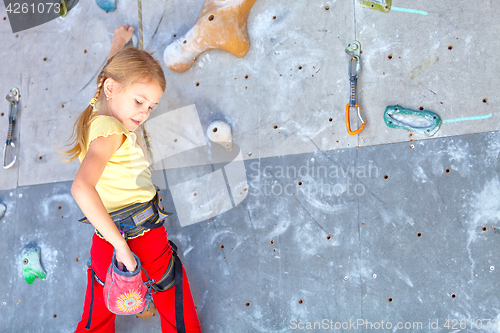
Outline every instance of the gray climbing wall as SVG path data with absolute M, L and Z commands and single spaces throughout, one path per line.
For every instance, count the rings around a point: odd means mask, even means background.
M 499 11 L 494 1 L 441 3 L 429 1 L 394 1 L 389 13 L 359 7 L 352 1 L 256 1 L 247 20 L 252 47 L 242 60 L 217 49 L 202 54 L 188 71 L 176 74 L 164 66 L 168 86 L 154 117 L 169 116 L 172 124 L 187 124 L 184 132 L 172 125 L 159 141 L 166 154 L 154 176 L 162 186 L 169 210 L 178 212 L 166 226 L 171 239 L 179 246 L 204 332 L 383 331 L 418 332 L 478 331 L 494 332 L 500 318 L 500 301 L 494 292 L 498 289 L 500 227 L 499 174 L 500 137 L 498 133 L 496 49 Z M 15 135 L 19 162 L 9 170 L 0 169 L 0 201 L 8 206 L 5 217 L 0 220 L 0 332 L 72 332 L 81 316 L 92 227 L 75 222 L 82 214 L 68 191 L 79 163 L 61 164 L 56 153 L 70 133 L 70 127 L 95 93 L 95 80 L 108 55 L 113 29 L 126 22 L 138 29 L 136 2 L 118 3 L 117 12 L 105 13 L 93 1 L 80 3 L 65 17 L 13 35 L 4 7 L 0 7 L 1 64 L 0 92 L 7 94 L 14 85 L 21 90 L 21 107 Z M 145 48 L 162 62 L 165 46 L 191 29 L 203 5 L 203 1 L 150 1 L 143 4 Z M 229 189 L 233 189 L 227 166 L 240 152 L 247 177 L 240 204 L 237 191 L 230 193 L 230 209 L 218 215 L 183 227 L 178 216 L 197 217 L 192 201 L 176 202 L 174 175 L 182 175 L 215 212 L 221 197 L 210 195 L 200 176 L 222 170 Z M 421 107 L 438 113 L 444 122 L 434 138 L 409 137 L 409 131 L 388 129 L 382 119 L 385 106 L 398 104 L 416 110 Z M 358 98 L 368 124 L 358 137 L 346 134 L 344 109 L 349 97 L 348 58 L 343 49 L 356 38 L 362 45 Z M 230 158 L 198 165 L 204 151 L 214 152 L 215 146 L 206 146 L 205 130 L 213 119 L 223 119 L 233 127 L 235 151 Z M 47 278 L 28 285 L 23 279 L 21 253 L 28 246 L 39 246 Z M 131 317 L 117 317 L 117 332 L 159 332 L 159 316 L 144 320 Z M 8 106 L 5 102 L 0 119 L 0 139 L 7 136 Z M 196 159 L 180 158 L 183 151 L 201 147 Z M 195 104 L 195 112 L 176 113 L 171 111 Z

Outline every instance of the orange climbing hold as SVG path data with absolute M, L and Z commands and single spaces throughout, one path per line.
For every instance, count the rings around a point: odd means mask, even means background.
M 249 12 L 256 0 L 206 0 L 203 9 L 194 26 L 182 37 L 169 44 L 164 52 L 164 60 L 166 64 L 172 71 L 181 72 L 185 71 L 190 68 L 197 56 L 207 50 L 212 49 L 218 49 L 226 51 L 242 59 L 248 52 L 250 48 L 250 41 L 247 30 L 247 20 Z

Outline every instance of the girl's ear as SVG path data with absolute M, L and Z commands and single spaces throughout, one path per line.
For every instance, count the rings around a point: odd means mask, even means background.
M 105 94 L 105 97 L 112 97 L 114 92 L 116 92 L 118 89 L 118 83 L 114 80 L 111 78 L 107 78 L 104 82 L 103 86 L 103 90 Z

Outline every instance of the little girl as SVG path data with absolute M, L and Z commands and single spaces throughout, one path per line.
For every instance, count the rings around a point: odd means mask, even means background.
M 96 229 L 92 242 L 91 253 L 91 265 L 88 270 L 88 282 L 82 318 L 75 332 L 115 332 L 115 314 L 109 311 L 104 302 L 103 288 L 98 279 L 104 281 L 114 250 L 119 267 L 123 265 L 131 272 L 136 269 L 137 263 L 132 253 L 137 255 L 150 278 L 159 281 L 164 278 L 173 254 L 164 227 L 153 227 L 160 219 L 146 222 L 152 227 L 141 227 L 140 223 L 133 229 L 134 233 L 125 239 L 109 214 L 134 204 L 150 202 L 156 198 L 156 190 L 151 180 L 149 164 L 141 148 L 136 142 L 137 137 L 134 131 L 147 120 L 151 112 L 157 105 L 166 87 L 164 73 L 159 63 L 148 53 L 133 47 L 122 49 L 133 33 L 133 28 L 126 25 L 116 28 L 108 61 L 97 78 L 97 91 L 89 106 L 83 111 L 74 125 L 72 147 L 66 152 L 70 161 L 78 157 L 81 163 L 71 189 L 72 195 L 87 219 Z M 175 301 L 175 287 L 153 294 L 154 303 L 160 315 L 162 332 L 176 332 Z M 200 332 L 200 326 L 185 271 L 183 269 L 182 290 L 184 321 L 186 332 Z

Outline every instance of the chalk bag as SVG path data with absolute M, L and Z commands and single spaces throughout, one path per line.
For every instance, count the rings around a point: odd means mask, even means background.
M 116 254 L 114 250 L 111 264 L 107 271 L 103 292 L 106 306 L 112 312 L 118 315 L 130 315 L 142 312 L 152 299 L 151 292 L 147 285 L 149 281 L 145 284 L 142 280 L 141 273 L 141 264 L 139 258 L 133 253 L 137 263 L 136 271 L 130 272 L 125 269 L 121 271 L 117 266 Z

